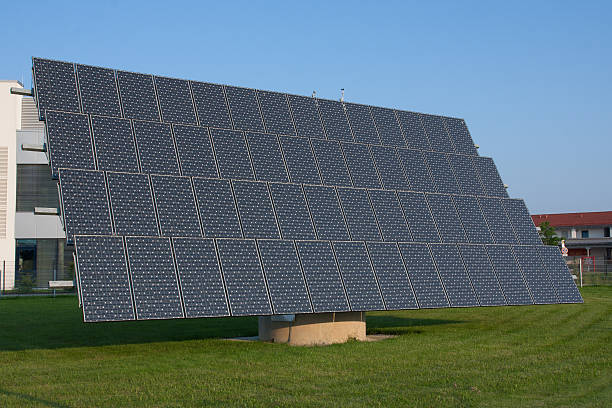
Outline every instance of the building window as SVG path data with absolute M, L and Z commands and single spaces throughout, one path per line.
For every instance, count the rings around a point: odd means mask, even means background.
M 589 231 L 587 230 L 582 230 L 581 233 L 581 237 L 584 238 L 589 238 Z
M 35 207 L 57 208 L 59 206 L 57 182 L 51 179 L 51 173 L 49 165 L 33 164 L 21 164 L 17 166 L 17 181 L 16 212 L 33 212 Z
M 67 246 L 65 239 L 18 239 L 16 242 L 16 281 L 18 285 L 20 281 L 26 279 L 32 283 L 35 288 L 46 288 L 50 280 L 74 280 L 73 248 Z
M 604 230 L 604 237 L 610 237 L 610 227 L 605 227 Z

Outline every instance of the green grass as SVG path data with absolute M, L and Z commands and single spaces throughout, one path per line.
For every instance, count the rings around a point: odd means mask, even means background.
M 256 318 L 209 319 L 83 324 L 75 297 L 0 299 L 0 407 L 73 407 L 260 406 L 306 407 L 311 406 L 442 406 L 541 407 L 612 406 L 612 287 L 590 287 L 583 290 L 585 305 L 559 305 L 489 308 L 427 310 L 369 313 L 367 319 L 369 333 L 398 334 L 395 338 L 372 343 L 353 342 L 325 347 L 296 347 L 264 343 L 227 341 L 223 337 L 257 335 Z

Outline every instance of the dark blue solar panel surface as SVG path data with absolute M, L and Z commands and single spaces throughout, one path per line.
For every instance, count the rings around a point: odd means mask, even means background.
M 381 142 L 379 138 L 368 106 L 349 103 L 345 103 L 346 112 L 353 132 L 354 140 L 357 142 L 369 144 L 380 144 Z
M 398 248 L 395 243 L 367 242 L 367 248 L 379 285 L 384 301 L 387 310 L 412 309 L 418 308 L 412 288 Z
M 229 130 L 215 129 L 211 129 L 211 134 L 218 166 L 221 177 L 225 178 L 246 179 L 254 179 L 251 163 L 243 132 Z
M 426 194 L 426 198 L 439 231 L 443 242 L 452 243 L 467 242 L 466 236 L 450 195 Z
M 57 110 L 69 112 L 81 112 L 80 108 L 79 99 L 77 93 L 76 80 L 74 70 L 74 65 L 70 63 L 33 58 L 33 65 L 35 84 L 35 93 L 40 117 L 43 118 L 45 110 Z
M 297 184 L 290 184 L 270 183 L 269 186 L 276 214 L 283 239 L 316 239 L 315 234 L 304 194 L 301 186 Z
M 536 246 L 517 246 L 512 247 L 515 257 L 522 272 L 535 304 L 542 304 L 557 303 L 557 298 L 550 279 L 547 272 L 543 267 Z
M 403 168 L 413 190 L 428 192 L 437 192 L 436 187 L 430 173 L 428 166 L 427 166 L 423 152 L 417 150 L 407 149 L 397 149 L 397 154 L 400 159 Z
M 92 116 L 91 118 L 96 157 L 99 170 L 134 172 L 139 171 L 135 145 L 130 121 L 125 119 L 97 116 Z
M 295 136 L 295 130 L 285 95 L 277 92 L 257 91 L 257 93 L 263 116 L 266 129 L 270 133 Z
M 542 263 L 546 269 L 558 298 L 559 302 L 564 303 L 583 303 L 583 300 L 572 278 L 572 276 L 563 258 L 560 254 L 558 247 L 554 246 L 547 246 L 541 245 L 536 247 Z
M 482 244 L 493 243 L 492 237 L 479 205 L 476 197 L 468 196 L 453 196 L 453 201 L 463 227 L 464 227 L 469 243 L 480 243 Z
M 196 125 L 197 123 L 189 82 L 186 80 L 155 76 L 154 81 L 156 86 L 157 94 L 161 111 L 162 120 L 165 122 Z
M 381 237 L 378 229 L 376 220 L 366 190 L 362 189 L 339 188 L 338 193 L 352 240 L 360 241 L 365 240 L 381 241 Z
M 410 185 L 403 170 L 398 156 L 395 149 L 391 147 L 381 146 L 370 146 L 371 152 L 378 170 L 384 188 L 389 189 L 407 190 L 410 189 Z
M 319 99 L 317 102 L 328 140 L 337 140 L 351 142 L 353 141 L 351 130 L 342 103 L 337 101 L 325 100 Z
M 350 310 L 342 282 L 330 243 L 321 241 L 298 241 L 296 244 L 304 274 L 311 298 L 314 313 L 331 312 L 338 312 Z
M 320 138 L 325 138 L 315 99 L 301 96 L 288 95 L 288 98 L 298 136 Z
M 453 307 L 469 307 L 478 306 L 478 302 L 461 259 L 456 245 L 452 244 L 434 244 L 430 246 L 435 263 L 451 305 Z
M 342 212 L 339 204 L 334 187 L 312 186 L 305 185 L 304 189 L 307 199 L 308 206 L 313 219 L 318 239 L 327 240 L 333 239 L 340 240 L 348 240 L 349 237 Z
M 436 186 L 437 192 L 442 193 L 450 193 L 459 194 L 460 192 L 456 179 L 445 154 L 436 152 L 424 152 L 424 156 Z
M 477 155 L 477 151 L 471 136 L 463 119 L 444 117 L 443 120 L 449 135 L 457 152 L 468 155 Z
M 406 242 L 413 241 L 398 199 L 394 191 L 380 190 L 369 190 L 369 195 L 384 241 L 399 241 Z
M 173 245 L 185 311 L 186 318 L 198 317 L 229 316 L 229 309 L 227 303 L 223 281 L 217 258 L 214 241 L 209 239 L 173 238 Z
M 280 139 L 282 150 L 291 181 L 298 183 L 303 183 L 320 184 L 321 180 L 317 168 L 310 143 L 308 138 L 288 137 L 282 137 L 281 135 Z
M 107 177 L 108 189 L 110 197 L 110 201 L 116 234 L 121 235 L 156 236 L 159 234 L 151 190 L 148 175 L 144 174 L 124 173 L 118 173 L 108 172 Z
M 264 128 L 256 97 L 255 90 L 251 89 L 228 86 L 226 86 L 225 89 L 235 129 L 237 130 L 264 131 Z
M 151 178 L 153 190 L 162 236 L 195 237 L 202 237 L 190 177 L 165 176 L 153 175 Z
M 367 145 L 352 143 L 342 143 L 342 148 L 354 187 L 373 188 L 379 188 L 381 187 L 373 160 L 371 156 Z
M 528 245 L 537 245 L 542 243 L 532 219 L 525 205 L 523 200 L 517 199 L 505 199 L 501 201 L 511 223 L 515 233 L 521 244 Z
M 460 189 L 463 194 L 478 195 L 485 195 L 485 193 L 479 178 L 475 171 L 471 157 L 463 155 L 448 154 L 447 157 Z
M 351 186 L 351 182 L 346 164 L 338 142 L 318 139 L 311 139 L 312 145 L 318 165 L 324 184 L 342 186 Z
M 87 115 L 66 113 L 51 111 L 47 111 L 46 126 L 46 131 L 52 176 L 53 178 L 57 178 L 58 174 L 58 169 L 63 168 L 90 169 L 94 170 L 94 160 L 88 119 Z
M 135 316 L 133 308 L 130 284 L 122 237 L 111 237 L 75 236 L 80 288 L 80 294 L 82 298 L 84 322 L 135 320 Z
M 292 241 L 268 240 L 258 240 L 258 246 L 274 312 L 276 314 L 312 313 L 312 309 L 306 287 L 296 250 Z
M 266 183 L 259 182 L 235 181 L 233 185 L 239 216 L 245 238 L 280 238 L 278 228 L 276 223 L 273 209 Z
M 112 69 L 83 65 L 76 65 L 80 94 L 84 113 L 96 114 L 110 116 L 121 117 L 121 111 L 118 96 L 117 86 L 114 72 Z
M 409 192 L 398 192 L 399 199 L 402 206 L 403 212 L 410 229 L 413 239 L 419 242 L 440 242 L 439 234 L 426 201 L 423 193 Z
M 238 238 L 242 237 L 241 231 L 234 200 L 229 180 L 202 179 L 194 177 L 193 180 L 194 189 L 198 205 L 203 231 L 205 237 L 217 237 Z
M 478 201 L 495 243 L 500 244 L 513 244 L 518 243 L 509 220 L 501 203 L 499 198 L 478 197 Z
M 184 176 L 217 177 L 217 170 L 214 158 L 210 139 L 207 128 L 184 125 L 173 125 L 173 130 L 180 162 L 181 169 Z
M 431 308 L 450 307 L 439 276 L 432 259 L 429 249 L 426 244 L 414 243 L 399 243 L 399 248 L 414 291 L 420 308 Z
M 517 305 L 534 304 L 526 286 L 522 275 L 511 251 L 511 247 L 506 245 L 487 245 L 486 249 L 508 305 Z
M 140 160 L 141 171 L 145 173 L 179 175 L 178 163 L 171 133 L 170 125 L 161 123 L 152 122 L 134 121 L 133 123 L 137 147 Z
M 484 245 L 458 245 L 464 264 L 477 297 L 481 306 L 490 306 L 505 305 L 506 302 L 494 271 L 493 270 Z
M 382 143 L 383 145 L 399 147 L 406 147 L 401 131 L 394 112 L 392 109 L 377 107 L 371 107 L 370 109 Z
M 180 292 L 173 260 L 170 239 L 166 238 L 126 237 L 127 253 L 132 281 L 134 297 L 138 320 L 178 318 L 184 317 L 183 312 Z
M 432 151 L 452 153 L 455 151 L 447 132 L 442 117 L 434 115 L 421 114 L 421 119 L 430 144 Z
M 257 180 L 272 181 L 288 181 L 288 177 L 277 137 L 273 134 L 253 133 L 248 132 L 246 136 L 248 141 L 249 149 Z
M 432 150 L 421 120 L 419 114 L 413 112 L 403 111 L 396 111 L 397 117 L 401 126 L 403 135 L 407 146 L 412 149 L 427 150 Z
M 217 243 L 218 251 L 227 290 L 232 316 L 249 315 L 269 315 L 273 313 L 268 296 L 266 285 L 257 253 L 256 245 L 254 240 L 239 240 L 231 239 L 227 240 L 219 239 Z
M 193 96 L 200 125 L 227 129 L 232 128 L 232 124 L 229 113 L 224 91 L 221 85 L 200 82 L 190 81 Z
M 487 157 L 472 157 L 474 166 L 484 188 L 486 195 L 496 197 L 509 197 L 497 169 L 492 159 Z
M 120 71 L 116 71 L 121 101 L 123 109 L 124 117 L 132 119 L 159 121 L 160 117 L 153 82 L 153 77 L 150 75 Z

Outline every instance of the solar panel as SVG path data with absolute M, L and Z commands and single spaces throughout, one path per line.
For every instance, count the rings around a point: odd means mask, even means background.
M 513 244 L 518 243 L 511 225 L 501 204 L 500 199 L 496 198 L 478 197 L 478 201 L 483 214 L 489 227 L 489 231 L 490 231 L 495 243 L 500 244 Z
M 511 247 L 507 245 L 486 245 L 486 249 L 505 297 L 508 305 L 522 305 L 533 304 L 533 302 L 511 251 Z
M 296 184 L 292 184 L 270 183 L 269 186 L 281 234 L 283 239 L 315 239 L 314 228 L 312 223 L 304 194 L 300 185 Z
M 431 146 L 432 150 L 439 152 L 453 153 L 455 151 L 445 127 L 442 116 L 420 114 L 421 120 Z
M 432 150 L 421 120 L 418 113 L 397 110 L 396 113 L 398 120 L 401 126 L 402 132 L 407 146 L 412 149 L 427 150 Z
M 435 183 L 437 192 L 443 193 L 460 194 L 459 188 L 452 170 L 445 154 L 436 152 L 424 152 L 424 156 L 431 173 L 433 175 L 433 179 Z
M 383 145 L 399 147 L 406 147 L 395 113 L 392 109 L 377 107 L 371 107 L 370 109 L 379 135 Z
M 311 139 L 311 142 L 322 178 L 324 184 L 342 186 L 351 186 L 351 182 L 346 164 L 338 142 L 318 139 Z
M 108 206 L 108 201 L 103 172 L 84 170 L 60 169 L 59 179 L 61 195 L 62 211 L 68 244 L 72 244 L 74 235 L 112 235 L 111 219 Z
M 437 192 L 436 188 L 428 167 L 426 163 L 424 154 L 421 151 L 409 149 L 397 149 L 397 152 L 405 172 L 406 176 L 410 182 L 412 189 L 417 191 L 432 192 Z
M 315 99 L 301 96 L 292 95 L 288 95 L 288 99 L 291 109 L 298 136 L 318 138 L 325 138 Z
M 557 299 L 550 278 L 542 266 L 539 255 L 535 246 L 513 246 L 512 249 L 518 264 L 524 277 L 529 290 L 533 299 L 535 304 L 542 304 L 557 303 Z
M 450 307 L 440 278 L 433 262 L 430 251 L 426 244 L 414 243 L 398 243 L 400 252 L 420 308 L 433 308 Z
M 402 212 L 401 207 L 395 192 L 384 190 L 369 190 L 369 195 L 384 241 L 404 241 L 402 242 L 413 241 L 407 224 Z
M 384 301 L 387 310 L 415 309 L 418 308 L 415 296 L 397 246 L 395 243 L 388 242 L 384 243 L 380 242 L 367 242 L 367 248 L 379 285 Z
M 370 146 L 371 152 L 376 164 L 383 186 L 387 189 L 408 190 L 410 187 L 408 180 L 400 164 L 400 160 L 394 148 L 382 146 Z
M 133 123 L 135 136 L 140 162 L 142 172 L 146 173 L 167 174 L 178 175 L 179 171 L 178 162 L 169 124 L 153 122 L 135 121 Z
M 471 136 L 463 119 L 444 117 L 443 120 L 449 135 L 457 152 L 463 154 L 476 156 L 478 154 Z
M 242 234 L 238 219 L 236 208 L 229 180 L 223 180 L 207 179 L 194 177 L 192 180 L 197 201 L 200 218 L 205 237 L 241 238 Z
M 199 122 L 201 126 L 206 126 L 231 129 L 232 125 L 224 92 L 222 85 L 200 82 L 190 81 L 191 88 Z
M 82 298 L 84 322 L 91 322 L 134 320 L 135 316 L 132 301 L 129 278 L 122 237 L 75 236 L 78 265 L 79 292 Z
M 443 242 L 448 243 L 468 242 L 462 225 L 450 195 L 426 194 L 426 198 L 437 227 Z
M 252 179 L 254 178 L 248 151 L 243 132 L 219 129 L 211 129 L 211 134 L 215 153 L 220 174 L 223 178 L 246 179 Z
M 492 268 L 491 264 L 484 246 L 482 245 L 458 245 L 462 259 L 479 302 L 480 306 L 498 306 L 507 304 L 505 300 L 495 273 Z
M 479 205 L 476 197 L 468 196 L 453 196 L 453 201 L 463 227 L 464 227 L 469 243 L 480 243 L 482 244 L 493 243 L 492 237 Z
M 338 240 L 348 240 L 349 237 L 334 187 L 312 186 L 304 185 L 304 189 L 306 196 L 308 205 L 314 224 L 318 239 L 325 240 L 335 239 Z
M 151 175 L 151 182 L 162 236 L 195 237 L 202 237 L 190 177 L 167 176 Z
M 184 317 L 181 296 L 172 254 L 170 239 L 158 237 L 126 237 L 126 245 L 136 310 L 138 320 L 180 318 Z
M 564 303 L 583 303 L 583 300 L 563 258 L 560 254 L 558 247 L 554 246 L 548 246 L 540 245 L 535 248 L 539 253 L 541 261 L 550 277 L 553 286 L 558 298 L 559 302 Z
M 271 133 L 278 134 L 295 136 L 295 129 L 293 125 L 292 120 L 287 101 L 286 96 L 283 94 L 275 92 L 261 91 L 257 91 L 257 95 L 259 100 L 264 121 L 267 131 Z
M 478 302 L 470 281 L 460 257 L 456 244 L 432 244 L 430 247 L 437 269 L 441 278 L 451 306 L 454 307 L 471 307 L 478 306 Z
M 279 139 L 281 143 L 282 150 L 291 181 L 297 183 L 303 183 L 320 184 L 321 180 L 316 165 L 311 146 L 308 138 L 288 137 L 281 137 Z
M 152 121 L 159 121 L 160 117 L 153 82 L 153 77 L 150 75 L 121 71 L 117 71 L 116 74 L 119 87 L 119 91 L 124 117 L 131 119 L 147 120 Z
M 92 128 L 96 156 L 97 168 L 101 170 L 131 172 L 138 172 L 139 170 L 134 138 L 130 120 L 99 116 L 91 116 Z
M 375 276 L 366 251 L 365 243 L 361 242 L 334 242 L 333 247 L 341 274 L 344 285 L 349 301 L 352 312 L 353 311 L 384 310 L 385 308 Z
M 264 240 L 259 240 L 257 243 L 261 257 L 264 272 L 273 308 L 275 314 L 313 313 L 306 287 L 296 250 L 292 241 Z
M 379 138 L 368 106 L 349 103 L 344 104 L 346 111 L 353 133 L 354 139 L 357 142 L 369 144 L 380 144 L 381 142 Z
M 516 235 L 518 238 L 521 244 L 528 245 L 537 245 L 542 243 L 532 219 L 525 205 L 523 200 L 517 199 L 506 199 L 501 201 Z
M 173 125 L 173 131 L 180 163 L 183 176 L 217 177 L 217 170 L 210 139 L 207 128 L 187 125 Z
M 296 245 L 311 299 L 314 313 L 333 312 L 341 312 L 350 310 L 342 282 L 330 243 L 322 241 L 297 241 Z
M 256 177 L 258 180 L 271 181 L 288 181 L 288 177 L 277 137 L 276 135 L 260 133 L 252 133 L 250 132 L 246 135 Z
M 338 193 L 352 240 L 359 240 L 357 241 L 369 240 L 380 241 L 381 238 L 375 217 L 370 203 L 368 197 L 367 191 L 363 189 L 338 188 Z
M 485 191 L 486 195 L 496 197 L 509 197 L 495 165 L 492 159 L 487 157 L 472 157 L 474 166 L 479 176 Z
M 229 86 L 225 86 L 225 90 L 231 113 L 235 130 L 263 131 L 265 131 L 256 97 L 255 90 L 251 89 Z
M 78 80 L 78 84 L 84 113 L 121 117 L 121 111 L 118 96 L 117 86 L 114 71 L 110 69 L 77 64 L 76 69 Z
M 76 80 L 74 70 L 74 65 L 71 63 L 33 58 L 33 67 L 35 94 L 40 118 L 44 119 L 46 110 L 58 110 L 68 112 L 81 112 L 79 98 L 77 94 Z
M 107 181 L 113 220 L 116 234 L 121 235 L 155 236 L 159 235 L 158 228 L 150 185 L 149 176 L 145 174 L 125 173 L 117 173 L 109 172 L 107 175 Z
M 214 241 L 210 239 L 186 238 L 174 238 L 172 241 L 185 311 L 185 318 L 228 316 L 229 312 L 223 280 L 218 262 Z
M 367 145 L 352 143 L 342 143 L 342 148 L 354 187 L 373 188 L 380 188 L 381 186 L 375 166 Z
M 403 212 L 410 229 L 414 241 L 421 242 L 440 242 L 440 238 L 430 210 L 423 193 L 411 192 L 397 192 L 398 196 L 403 209 Z
M 486 195 L 473 166 L 473 163 L 470 157 L 464 155 L 448 154 L 447 158 L 458 183 L 460 189 L 463 194 L 478 195 Z
M 232 316 L 249 315 L 273 315 L 262 270 L 257 254 L 257 249 L 254 240 L 218 239 L 217 244 L 218 252 L 225 281 Z
M 279 231 L 276 223 L 274 214 L 266 183 L 259 182 L 237 181 L 233 181 L 233 188 L 235 196 L 240 220 L 245 238 L 279 238 Z
M 155 76 L 154 79 L 155 84 L 163 121 L 181 124 L 187 124 L 196 125 L 197 123 L 193 101 L 191 94 L 191 90 L 188 81 L 179 79 Z
M 46 116 L 46 132 L 50 164 L 53 178 L 58 178 L 58 168 L 95 169 L 89 124 L 87 115 L 75 114 L 51 111 L 47 111 Z
M 336 140 L 348 142 L 352 142 L 353 139 L 350 127 L 342 103 L 335 101 L 320 99 L 318 99 L 317 102 L 328 140 Z

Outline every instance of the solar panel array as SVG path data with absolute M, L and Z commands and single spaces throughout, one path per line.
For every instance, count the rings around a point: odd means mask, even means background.
M 464 121 L 460 119 L 127 72 L 35 58 L 33 62 L 35 93 L 40 116 L 45 122 L 52 177 L 59 179 L 62 216 L 69 243 L 76 246 L 78 280 L 85 321 L 282 314 L 575 302 L 582 301 L 558 250 L 542 246 L 523 200 L 509 199 L 493 160 L 478 156 Z

